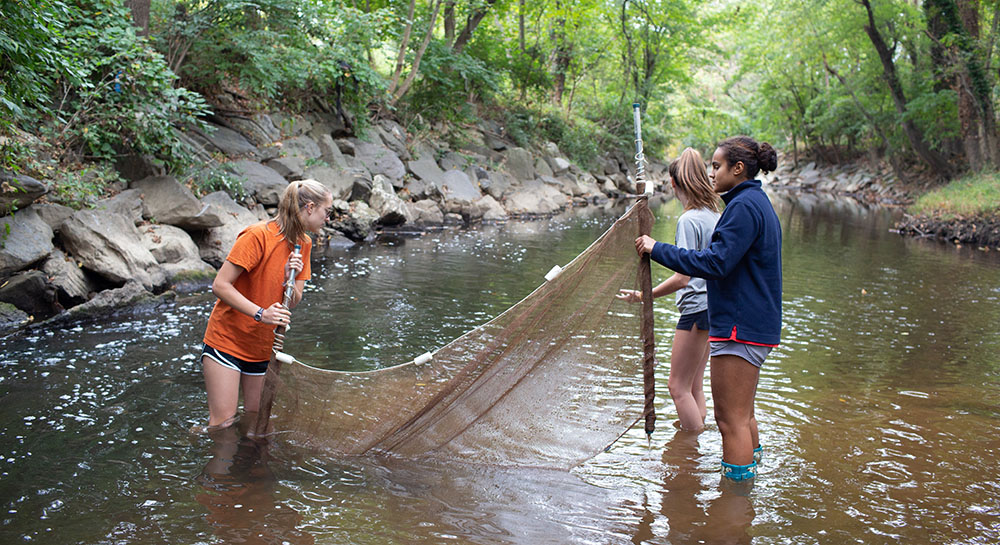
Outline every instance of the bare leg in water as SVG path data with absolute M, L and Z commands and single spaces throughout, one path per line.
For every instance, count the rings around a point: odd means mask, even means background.
M 712 356 L 711 367 L 711 384 L 714 403 L 715 417 L 722 435 L 723 461 L 735 465 L 747 465 L 753 463 L 753 449 L 757 446 L 756 422 L 754 415 L 754 400 L 759 374 L 759 369 L 742 358 L 732 355 Z
M 681 429 L 689 431 L 699 431 L 703 429 L 706 412 L 706 405 L 703 388 L 705 366 L 707 362 L 708 338 L 708 331 L 693 326 L 690 331 L 679 329 L 675 330 L 670 362 L 670 373 L 668 383 L 670 394 L 677 411 Z

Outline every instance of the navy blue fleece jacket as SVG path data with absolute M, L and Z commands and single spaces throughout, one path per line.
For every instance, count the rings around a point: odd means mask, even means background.
M 710 337 L 714 340 L 733 340 L 747 343 L 774 346 L 780 342 L 782 281 L 781 270 L 781 227 L 770 201 L 761 188 L 761 181 L 752 180 L 741 183 L 722 196 L 726 206 L 717 224 L 708 248 L 698 251 L 684 249 L 657 241 L 651 253 L 651 258 L 662 265 L 682 274 L 706 279 L 707 283 L 710 326 Z

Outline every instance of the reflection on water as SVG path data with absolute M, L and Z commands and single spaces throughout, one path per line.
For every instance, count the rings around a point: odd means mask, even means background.
M 214 537 L 224 543 L 267 544 L 273 543 L 292 544 L 311 544 L 315 542 L 310 534 L 299 529 L 303 517 L 290 506 L 281 504 L 276 498 L 277 480 L 269 467 L 267 444 L 246 438 L 247 426 L 242 422 L 254 422 L 246 417 L 240 424 L 208 433 L 212 441 L 211 458 L 196 479 L 205 491 L 195 494 L 195 500 L 209 512 L 205 519 L 212 528 Z
M 752 491 L 720 488 L 718 431 L 710 415 L 707 430 L 698 435 L 674 431 L 664 368 L 658 375 L 660 427 L 650 440 L 633 428 L 610 450 L 571 472 L 485 468 L 438 460 L 334 459 L 276 440 L 265 449 L 234 431 L 210 437 L 186 433 L 207 414 L 196 356 L 212 300 L 208 293 L 184 299 L 156 314 L 30 332 L 4 339 L 0 367 L 0 486 L 2 543 L 322 543 L 327 544 L 494 543 L 746 543 L 765 544 L 1000 543 L 1000 480 L 995 476 L 1000 444 L 1000 254 L 889 234 L 893 213 L 830 198 L 772 194 L 784 228 L 784 340 L 762 369 L 756 410 L 766 455 Z M 300 359 L 333 369 L 370 369 L 407 360 L 438 347 L 501 312 L 535 288 L 553 265 L 566 263 L 613 222 L 611 216 L 596 215 L 385 239 L 377 245 L 331 252 L 316 262 L 306 300 L 295 312 L 286 348 Z M 677 311 L 668 299 L 656 305 L 658 351 L 668 353 Z M 655 237 L 671 241 L 679 206 L 672 202 L 659 209 Z M 664 268 L 654 267 L 655 282 L 670 275 Z

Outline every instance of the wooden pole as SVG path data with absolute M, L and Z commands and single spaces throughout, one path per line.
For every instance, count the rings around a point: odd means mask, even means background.
M 285 333 L 288 328 L 284 325 L 278 325 L 275 329 L 275 336 L 270 359 L 262 388 L 257 420 L 254 426 L 253 435 L 259 437 L 264 437 L 268 432 L 270 415 L 277 388 L 282 362 L 276 355 L 283 349 Z M 297 271 L 291 269 L 286 280 L 282 303 L 288 309 L 294 290 L 295 275 Z M 294 255 L 300 255 L 301 246 L 296 244 L 293 251 Z
M 641 338 L 643 346 L 643 368 L 645 432 L 650 435 L 654 432 L 656 416 L 654 407 L 655 391 L 655 343 L 652 286 L 650 257 L 647 252 L 640 259 L 638 274 L 642 298 L 642 313 Z M 642 207 L 639 218 L 639 235 L 650 235 L 654 218 L 648 208 L 648 198 L 643 195 L 637 198 L 636 206 Z
M 638 274 L 642 297 L 642 312 L 641 337 L 643 348 L 644 417 L 645 421 L 644 428 L 647 436 L 651 435 L 655 428 L 656 417 L 654 404 L 655 396 L 655 349 L 653 303 L 650 258 L 649 253 L 644 253 L 640 258 Z M 635 206 L 641 207 L 639 215 L 639 236 L 650 235 L 654 218 L 648 206 L 648 195 L 646 191 L 645 162 L 641 133 L 641 104 L 633 103 L 633 110 L 635 141 L 636 183 L 637 200 Z

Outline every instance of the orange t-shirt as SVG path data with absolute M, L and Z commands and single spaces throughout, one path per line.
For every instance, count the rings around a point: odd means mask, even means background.
M 249 226 L 241 232 L 227 257 L 228 261 L 244 269 L 234 283 L 234 287 L 252 302 L 265 309 L 283 299 L 284 268 L 291 254 L 291 249 L 272 220 Z M 247 361 L 265 361 L 270 359 L 274 337 L 275 325 L 261 323 L 231 307 L 220 299 L 213 308 L 204 337 L 204 343 L 218 350 Z M 295 280 L 307 280 L 311 277 L 310 256 L 312 241 L 306 236 L 301 249 L 303 268 L 298 274 Z

